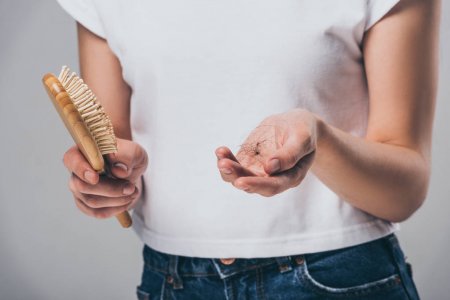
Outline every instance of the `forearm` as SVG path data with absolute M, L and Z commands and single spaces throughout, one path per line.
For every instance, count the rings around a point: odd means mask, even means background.
M 315 161 L 312 166 L 312 172 L 326 185 L 345 200 L 354 206 L 364 211 L 380 218 L 396 222 L 402 221 L 409 217 L 422 203 L 426 195 L 429 180 L 430 166 L 428 155 L 424 155 L 417 151 L 405 147 L 359 138 L 335 128 L 319 119 L 318 124 L 318 135 Z
M 369 114 L 366 138 L 358 138 L 319 121 L 316 158 L 312 170 L 327 186 L 351 204 L 375 216 L 392 221 L 402 221 L 409 217 L 423 202 L 427 192 L 430 173 L 430 152 L 437 79 L 438 35 L 440 8 L 440 0 L 427 1 L 407 0 L 400 2 L 385 18 L 366 33 L 363 45 L 364 62 L 369 94 Z

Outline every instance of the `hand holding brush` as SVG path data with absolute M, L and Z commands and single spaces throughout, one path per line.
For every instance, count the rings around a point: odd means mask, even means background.
M 64 155 L 64 163 L 66 167 L 72 174 L 69 182 L 69 186 L 75 200 L 77 207 L 84 213 L 89 216 L 102 219 L 114 216 L 134 207 L 142 192 L 142 184 L 141 177 L 147 166 L 147 154 L 143 148 L 134 142 L 122 139 L 117 139 L 118 152 L 114 154 L 107 154 L 106 161 L 108 172 L 113 176 L 101 176 L 91 167 L 86 159 L 76 146 L 70 148 Z
M 105 218 L 115 214 L 122 227 L 130 227 L 132 223 L 131 218 L 127 211 L 139 197 L 141 188 L 135 186 L 141 184 L 140 178 L 147 165 L 147 157 L 145 151 L 138 145 L 130 141 L 120 140 L 121 146 L 115 136 L 111 122 L 94 94 L 84 82 L 75 73 L 71 72 L 64 66 L 58 78 L 52 74 L 46 74 L 43 78 L 43 82 L 50 98 L 60 116 L 77 145 L 67 152 L 64 159 L 65 164 L 73 174 L 69 184 L 73 193 L 78 207 L 87 214 L 99 218 Z M 110 161 L 105 163 L 108 157 Z M 124 148 L 118 151 L 119 147 Z

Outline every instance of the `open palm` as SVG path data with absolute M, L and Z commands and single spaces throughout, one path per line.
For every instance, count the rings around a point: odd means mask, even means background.
M 315 136 L 312 124 L 314 120 L 311 113 L 303 110 L 296 110 L 283 114 L 275 115 L 265 119 L 262 123 L 251 132 L 235 156 L 230 149 L 224 146 L 217 149 L 216 154 L 218 161 L 217 165 L 224 181 L 232 183 L 236 187 L 250 193 L 257 193 L 264 196 L 272 196 L 299 184 L 306 174 L 313 161 L 315 146 Z

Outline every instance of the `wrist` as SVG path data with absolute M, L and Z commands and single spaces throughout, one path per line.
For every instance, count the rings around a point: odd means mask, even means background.
M 315 124 L 316 144 L 316 151 L 323 147 L 324 144 L 327 139 L 329 129 L 329 125 L 318 116 L 315 114 L 313 114 L 315 120 Z
M 326 152 L 326 147 L 330 140 L 331 126 L 318 116 L 314 114 L 315 120 L 315 128 L 316 138 L 315 153 L 315 157 L 312 169 L 313 173 L 318 164 L 323 166 L 323 160 L 329 158 L 327 155 L 323 155 L 324 152 Z M 327 163 L 324 164 L 327 165 Z

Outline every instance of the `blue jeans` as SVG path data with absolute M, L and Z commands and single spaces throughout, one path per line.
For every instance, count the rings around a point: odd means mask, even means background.
M 346 299 L 400 300 L 405 299 L 419 299 L 412 277 L 410 266 L 406 262 L 395 234 L 363 244 L 342 249 L 317 253 L 268 258 L 226 260 L 177 256 L 160 253 L 146 246 L 144 248 L 144 268 L 141 285 L 137 289 L 138 299 L 186 299 L 190 300 L 201 299 Z

